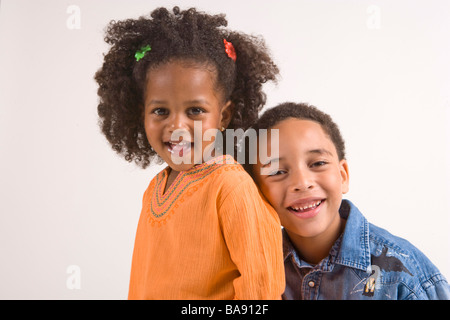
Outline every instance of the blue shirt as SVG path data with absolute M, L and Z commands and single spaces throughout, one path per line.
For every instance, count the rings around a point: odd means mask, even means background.
M 343 200 L 339 212 L 342 218 L 346 220 L 345 230 L 332 247 L 328 256 L 315 266 L 301 260 L 283 228 L 283 244 L 286 279 L 286 288 L 282 299 L 295 300 L 364 300 L 370 299 L 383 300 L 450 300 L 450 288 L 445 278 L 426 256 L 409 242 L 393 235 L 383 229 L 368 222 L 357 208 L 349 200 Z

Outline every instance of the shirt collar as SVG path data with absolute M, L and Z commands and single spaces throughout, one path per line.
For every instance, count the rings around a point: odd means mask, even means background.
M 296 260 L 297 256 L 297 255 L 294 247 L 290 240 L 286 231 L 283 226 L 282 230 L 283 242 L 283 250 L 284 260 L 285 260 L 290 256 L 292 255 Z
M 339 210 L 341 217 L 347 220 L 343 234 L 333 246 L 332 251 L 339 250 L 337 254 L 333 252 L 332 255 L 330 251 L 330 262 L 366 271 L 370 265 L 369 229 L 369 223 L 354 204 L 348 200 L 342 200 L 341 206 Z M 299 267 L 304 266 L 310 266 L 309 264 L 300 259 L 293 246 L 285 230 L 283 228 L 283 243 L 284 261 L 291 255 Z

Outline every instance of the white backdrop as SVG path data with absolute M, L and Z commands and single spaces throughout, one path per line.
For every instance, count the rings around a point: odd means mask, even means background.
M 177 4 L 183 9 L 193 6 L 211 13 L 226 13 L 231 29 L 263 35 L 281 71 L 279 85 L 267 85 L 268 107 L 284 101 L 308 102 L 331 114 L 340 126 L 347 144 L 350 173 L 350 192 L 345 196 L 354 202 L 370 221 L 412 242 L 438 266 L 446 277 L 450 278 L 450 196 L 450 98 L 450 36 L 450 1 L 372 0 L 291 0 L 220 1 L 80 0 L 1 0 L 0 8 L 0 299 L 125 299 L 127 295 L 131 257 L 143 192 L 161 166 L 143 170 L 116 156 L 97 127 L 97 88 L 92 76 L 102 64 L 102 54 L 108 49 L 102 39 L 104 27 L 112 19 L 136 18 L 162 5 L 170 7 Z

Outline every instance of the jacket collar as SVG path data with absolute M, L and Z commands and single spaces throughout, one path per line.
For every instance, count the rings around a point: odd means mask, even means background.
M 370 266 L 369 224 L 367 220 L 353 203 L 348 200 L 343 200 L 339 210 L 341 217 L 347 216 L 347 220 L 339 252 L 334 262 L 343 265 L 359 269 L 365 271 L 367 271 Z
M 322 261 L 323 267 L 329 266 L 325 269 L 329 269 L 330 264 L 338 264 L 362 270 L 367 271 L 370 266 L 369 226 L 369 223 L 354 204 L 348 200 L 342 200 L 341 206 L 339 210 L 340 216 L 347 220 L 343 234 L 336 242 L 333 246 L 328 257 Z M 284 261 L 292 255 L 294 262 L 300 267 L 311 267 L 311 265 L 300 259 L 285 230 L 283 230 L 283 243 Z

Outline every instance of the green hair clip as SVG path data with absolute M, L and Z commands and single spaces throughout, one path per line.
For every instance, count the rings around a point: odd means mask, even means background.
M 143 47 L 138 50 L 135 54 L 136 61 L 138 61 L 144 57 L 147 52 L 151 50 L 151 49 L 150 45 L 147 45 Z

